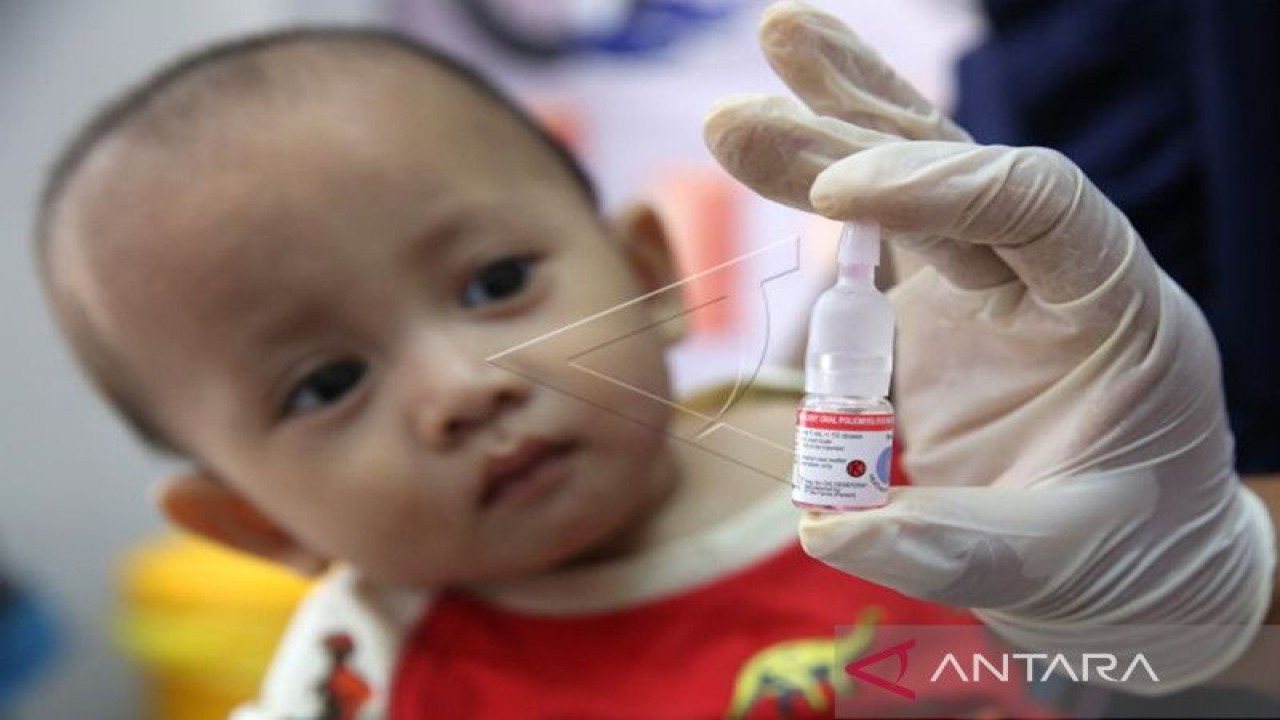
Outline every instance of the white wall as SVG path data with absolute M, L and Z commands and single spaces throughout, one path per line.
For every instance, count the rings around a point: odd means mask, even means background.
M 382 14 L 380 0 L 0 0 L 0 379 L 0 561 L 52 599 L 68 640 L 57 668 L 17 706 L 19 720 L 79 719 L 132 720 L 141 716 L 132 669 L 111 647 L 108 623 L 114 604 L 113 565 L 121 552 L 160 524 L 144 499 L 145 487 L 163 468 L 132 443 L 92 397 L 72 367 L 45 311 L 32 269 L 29 236 L 32 209 L 45 168 L 66 138 L 97 103 L 175 53 L 214 37 L 304 20 L 375 18 Z

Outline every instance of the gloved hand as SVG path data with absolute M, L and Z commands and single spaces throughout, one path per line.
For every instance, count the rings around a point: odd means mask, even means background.
M 770 8 L 760 29 L 761 43 L 773 68 L 802 101 L 757 96 L 722 101 L 707 118 L 704 137 L 726 170 L 766 197 L 831 218 L 877 220 L 898 250 L 898 265 L 908 276 L 891 292 L 898 323 L 895 399 L 912 487 L 894 488 L 884 508 L 843 514 L 809 514 L 799 529 L 807 552 L 837 568 L 923 598 L 970 608 L 997 633 L 1021 648 L 1045 652 L 1142 652 L 1161 682 L 1135 672 L 1124 689 L 1156 695 L 1203 681 L 1227 667 L 1249 645 L 1269 600 L 1275 553 L 1273 528 L 1260 501 L 1242 486 L 1234 471 L 1214 340 L 1195 304 L 1157 267 L 1126 218 L 1064 157 L 1047 149 L 976 146 L 836 19 L 799 3 L 784 2 Z

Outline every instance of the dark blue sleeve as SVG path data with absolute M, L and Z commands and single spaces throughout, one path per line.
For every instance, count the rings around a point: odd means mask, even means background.
M 56 655 L 59 634 L 47 607 L 32 595 L 24 592 L 0 575 L 0 717 L 5 717 L 14 700 L 30 688 L 32 680 L 47 668 Z
M 1228 411 L 1235 436 L 1238 471 L 1248 474 L 1280 472 L 1280 304 L 1280 222 L 1269 214 L 1280 209 L 1280 3 L 1254 0 L 986 0 L 991 37 L 962 60 L 958 67 L 959 101 L 956 117 L 980 142 L 1050 146 L 1067 154 L 1129 216 L 1159 262 L 1202 306 L 1221 348 Z

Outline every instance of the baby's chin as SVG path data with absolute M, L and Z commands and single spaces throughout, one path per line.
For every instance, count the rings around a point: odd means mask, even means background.
M 612 502 L 602 497 L 582 498 L 552 522 L 504 534 L 484 533 L 485 550 L 459 543 L 447 556 L 437 556 L 438 562 L 424 562 L 422 556 L 402 558 L 407 564 L 397 569 L 408 572 L 366 573 L 369 577 L 403 585 L 432 588 L 479 586 L 517 582 L 557 571 L 583 568 L 615 561 L 643 552 L 651 545 L 653 525 L 673 496 L 677 483 L 675 474 L 651 483 L 641 492 L 633 494 L 613 492 Z
M 446 585 L 457 587 L 481 587 L 488 585 L 516 583 L 556 572 L 589 568 L 620 560 L 644 550 L 647 530 L 656 511 L 658 503 L 647 503 L 615 518 L 596 516 L 591 524 L 578 526 L 573 537 L 559 539 L 555 544 L 548 543 L 546 553 L 530 554 L 527 546 L 513 548 L 505 562 L 496 562 L 486 569 L 473 564 L 452 578 Z
M 652 526 L 675 490 L 675 482 L 674 480 L 659 487 L 655 487 L 646 497 L 638 498 L 636 504 L 626 513 L 594 528 L 596 532 L 587 537 L 570 551 L 565 552 L 548 569 L 566 569 L 586 567 L 620 560 L 643 552 L 652 545 Z

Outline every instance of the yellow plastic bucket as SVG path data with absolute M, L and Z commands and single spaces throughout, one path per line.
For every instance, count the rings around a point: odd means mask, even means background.
M 298 602 L 311 583 L 287 570 L 185 535 L 174 534 L 146 542 L 126 555 L 121 570 L 122 603 L 116 626 L 117 641 L 142 670 L 153 720 L 224 720 L 233 707 L 255 696 L 275 646 Z

